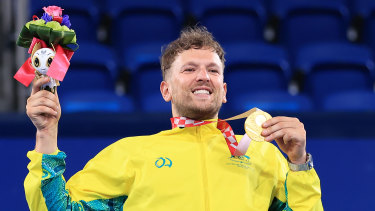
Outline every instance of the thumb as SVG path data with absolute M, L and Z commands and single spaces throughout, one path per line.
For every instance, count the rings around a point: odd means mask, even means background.
M 38 79 L 34 79 L 33 84 L 31 95 L 35 94 L 36 92 L 40 91 L 42 85 L 43 85 L 49 82 L 50 81 L 49 77 L 42 77 Z

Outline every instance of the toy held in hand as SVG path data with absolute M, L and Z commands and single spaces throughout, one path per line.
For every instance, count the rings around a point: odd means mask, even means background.
M 59 86 L 59 81 L 63 81 L 70 64 L 70 60 L 75 50 L 79 49 L 76 40 L 76 35 L 74 30 L 70 29 L 71 24 L 68 15 L 62 16 L 62 9 L 56 5 L 42 8 L 45 12 L 41 18 L 41 19 L 34 15 L 32 20 L 24 25 L 17 40 L 17 45 L 30 49 L 28 51 L 31 55 L 17 72 L 14 77 L 18 81 L 26 86 L 28 86 L 35 77 L 38 78 L 47 76 L 51 79 L 49 83 L 40 87 L 54 93 L 56 89 L 56 86 Z
M 34 53 L 31 58 L 32 58 L 32 65 L 35 69 L 35 72 L 36 78 L 46 77 L 50 77 L 50 81 L 46 84 L 42 85 L 41 89 L 51 91 L 49 92 L 55 93 L 56 89 L 56 85 L 57 87 L 59 85 L 59 81 L 52 78 L 53 77 L 47 76 L 47 72 L 52 63 L 55 52 L 52 50 L 48 48 L 41 48 Z

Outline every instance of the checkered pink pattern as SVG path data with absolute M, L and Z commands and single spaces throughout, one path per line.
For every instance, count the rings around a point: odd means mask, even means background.
M 217 127 L 222 133 L 227 143 L 229 150 L 234 157 L 235 153 L 238 144 L 233 131 L 231 127 L 226 121 L 218 119 L 220 120 L 217 123 Z M 200 121 L 194 120 L 184 117 L 173 117 L 172 119 L 171 117 L 172 128 L 180 127 L 190 127 L 199 126 L 211 123 L 214 121 Z

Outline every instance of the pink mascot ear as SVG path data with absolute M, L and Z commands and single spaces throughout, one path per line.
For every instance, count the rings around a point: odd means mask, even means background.
M 30 56 L 17 72 L 14 76 L 15 79 L 27 87 L 31 83 L 35 76 L 35 71 L 32 65 L 31 64 L 31 59 Z
M 64 81 L 63 80 L 67 71 L 69 67 L 70 63 L 69 61 L 73 54 L 73 52 L 64 50 L 60 45 L 57 45 L 56 53 L 51 64 L 51 65 L 48 70 L 47 75 L 51 77 L 60 81 Z
M 38 39 L 39 38 L 34 37 L 30 45 L 28 52 L 30 54 L 32 54 L 32 52 L 34 48 L 35 44 L 39 43 L 41 44 L 41 48 L 47 48 L 47 47 L 46 43 L 42 40 Z

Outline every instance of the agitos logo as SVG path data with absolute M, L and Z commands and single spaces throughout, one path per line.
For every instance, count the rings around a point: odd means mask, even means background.
M 166 166 L 170 168 L 172 166 L 172 162 L 169 158 L 165 157 L 160 157 L 156 160 L 155 165 L 156 167 L 160 168 L 164 166 Z

